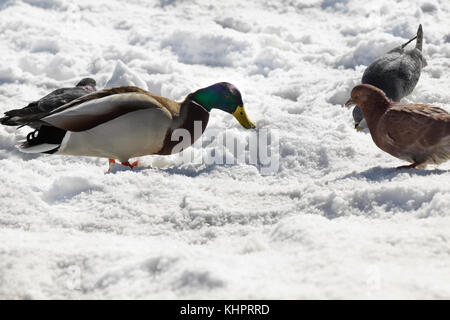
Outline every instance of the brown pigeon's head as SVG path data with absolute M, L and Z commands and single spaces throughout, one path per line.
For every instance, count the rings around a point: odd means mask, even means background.
M 389 102 L 389 100 L 383 91 L 379 89 L 374 86 L 366 84 L 362 84 L 354 87 L 351 93 L 351 97 L 345 104 L 345 106 L 349 106 L 355 104 L 363 108 L 369 105 L 369 101 L 375 104 L 382 102 Z

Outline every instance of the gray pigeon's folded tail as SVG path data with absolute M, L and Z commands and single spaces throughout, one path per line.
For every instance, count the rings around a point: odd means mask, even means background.
M 416 37 L 417 37 L 416 45 L 416 49 L 419 49 L 417 50 L 422 51 L 423 38 L 423 34 L 422 25 L 420 24 L 418 29 Z
M 6 117 L 15 117 L 20 116 L 18 117 L 29 115 L 35 113 L 37 110 L 37 104 L 31 105 L 31 104 L 24 108 L 10 110 L 4 113 Z
M 3 117 L 1 118 L 0 119 L 0 124 L 7 125 L 9 125 L 8 122 L 9 117 Z
M 416 49 L 419 49 L 417 50 L 422 51 L 423 37 L 422 25 L 420 24 L 418 28 L 416 36 L 415 36 L 402 45 L 401 46 L 402 50 L 404 48 L 410 43 L 414 40 L 417 39 L 416 42 Z
M 36 107 L 27 107 L 20 109 L 16 109 L 5 112 L 5 116 L 0 119 L 0 123 L 3 125 L 12 126 L 16 126 L 26 124 L 32 121 L 39 119 L 44 114 L 38 111 Z

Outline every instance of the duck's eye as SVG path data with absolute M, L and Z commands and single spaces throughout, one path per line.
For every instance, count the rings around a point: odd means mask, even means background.
M 243 112 L 241 110 L 240 115 L 243 115 Z

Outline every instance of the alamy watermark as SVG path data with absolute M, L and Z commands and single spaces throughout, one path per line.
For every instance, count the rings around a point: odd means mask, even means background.
M 81 288 L 81 269 L 79 266 L 75 265 L 71 265 L 66 268 L 65 273 L 65 283 L 66 287 L 70 290 L 80 290 Z
M 377 266 L 372 266 L 374 265 L 370 266 L 366 269 L 366 282 L 367 288 L 369 292 L 367 293 L 371 294 L 381 289 L 381 271 L 379 267 Z
M 207 164 L 207 165 L 218 164 L 234 165 L 235 164 L 244 163 L 256 166 L 262 175 L 272 175 L 277 173 L 279 169 L 279 133 L 277 129 L 268 129 L 264 128 L 250 131 L 246 131 L 245 141 L 240 137 L 225 130 L 213 129 L 208 129 L 202 134 L 202 121 L 194 121 L 194 136 L 186 129 L 176 129 L 172 132 L 171 141 L 177 143 L 172 149 L 172 154 L 176 154 L 181 158 L 184 163 Z M 208 151 L 203 153 L 201 157 L 196 157 L 193 152 L 188 152 L 187 148 L 191 145 L 192 137 L 196 140 L 194 145 L 200 146 Z

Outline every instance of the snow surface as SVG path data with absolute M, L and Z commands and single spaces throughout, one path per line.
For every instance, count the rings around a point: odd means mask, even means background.
M 84 76 L 95 77 L 99 88 L 130 83 L 179 101 L 192 91 L 219 81 L 229 81 L 241 89 L 249 117 L 260 129 L 271 129 L 279 135 L 279 168 L 274 175 L 263 175 L 259 165 L 240 163 L 234 165 L 183 163 L 176 157 L 141 157 L 141 167 L 134 170 L 116 168 L 108 175 L 106 159 L 22 154 L 13 145 L 29 131 L 0 127 L 0 298 L 174 298 L 271 298 L 276 299 L 327 298 L 450 298 L 450 162 L 427 170 L 397 171 L 393 167 L 406 164 L 377 149 L 367 132 L 355 132 L 350 109 L 342 108 L 352 87 L 357 84 L 365 67 L 381 54 L 413 37 L 420 22 L 424 29 L 424 51 L 428 63 L 414 92 L 405 101 L 431 103 L 450 110 L 450 4 L 448 0 L 361 1 L 345 0 L 254 0 L 244 1 L 168 0 L 90 1 L 36 0 L 0 1 L 0 111 L 23 106 L 57 88 L 73 85 Z M 207 129 L 225 133 L 245 144 L 252 132 L 243 130 L 230 115 L 214 109 Z M 210 152 L 227 152 L 215 141 L 204 147 L 196 146 L 190 149 L 197 156 Z

